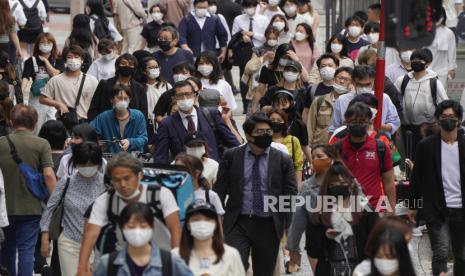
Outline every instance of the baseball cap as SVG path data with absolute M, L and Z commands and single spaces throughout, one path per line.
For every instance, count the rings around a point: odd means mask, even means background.
M 187 146 L 188 146 L 191 144 L 200 143 L 207 144 L 207 139 L 205 135 L 201 132 L 197 131 L 195 132 L 190 133 L 185 137 L 184 141 L 184 145 Z
M 186 220 L 193 214 L 199 212 L 208 216 L 210 216 L 214 217 L 218 215 L 215 207 L 211 204 L 202 199 L 197 199 L 187 208 L 186 213 Z

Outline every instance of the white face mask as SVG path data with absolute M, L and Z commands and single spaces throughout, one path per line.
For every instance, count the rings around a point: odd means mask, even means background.
M 201 159 L 205 154 L 206 153 L 205 148 L 204 146 L 196 147 L 187 147 L 186 145 L 186 152 L 187 154 L 198 158 Z
M 280 0 L 269 0 L 268 3 L 270 6 L 278 6 L 280 2 Z
M 66 66 L 67 69 L 71 71 L 77 71 L 81 69 L 82 63 L 81 59 L 79 58 L 70 58 L 72 59 L 67 59 Z
M 255 7 L 252 7 L 245 9 L 245 13 L 250 16 L 251 16 L 255 15 L 256 9 Z
M 358 87 L 356 88 L 357 94 L 371 93 L 372 91 L 372 87 Z
M 210 14 L 216 14 L 217 12 L 217 6 L 215 5 L 211 5 L 213 6 L 209 6 L 208 10 Z
M 298 79 L 299 75 L 299 73 L 291 72 L 285 72 L 284 71 L 283 76 L 286 81 L 291 83 L 296 81 Z
M 152 238 L 152 234 L 153 232 L 152 228 L 134 228 L 132 229 L 123 229 L 123 232 L 124 236 L 129 244 L 135 247 L 141 247 L 149 243 L 149 242 Z
M 92 177 L 96 175 L 98 171 L 98 166 L 92 166 L 88 167 L 77 167 L 77 169 L 80 175 L 86 178 L 88 178 Z
M 284 7 L 284 10 L 287 15 L 292 17 L 293 16 L 296 14 L 297 7 L 294 5 L 289 5 Z
M 383 275 L 390 275 L 397 271 L 399 266 L 398 261 L 397 259 L 391 259 L 375 258 L 374 260 L 374 264 L 378 271 Z
M 49 44 L 41 43 L 39 45 L 39 49 L 41 53 L 47 54 L 51 52 L 53 48 L 53 44 Z
M 371 113 L 372 111 L 372 116 L 371 120 L 374 120 L 376 117 L 378 110 L 375 108 L 370 107 Z
M 289 60 L 285 58 L 281 58 L 279 61 L 279 65 L 284 66 L 289 62 Z
M 407 51 L 401 52 L 400 57 L 403 62 L 409 64 L 411 63 L 411 60 L 410 59 L 413 52 L 413 51 L 408 50 L 410 51 Z
M 371 44 L 376 44 L 379 40 L 379 33 L 372 33 L 367 36 L 368 40 Z
M 278 40 L 268 40 L 267 43 L 268 46 L 274 47 L 278 44 Z
M 140 195 L 140 189 L 138 188 L 133 192 L 134 193 L 128 196 L 127 197 L 121 194 L 116 190 L 115 189 L 115 194 L 119 197 L 125 200 L 130 200 L 135 198 Z
M 331 47 L 331 51 L 336 54 L 340 53 L 342 50 L 343 46 L 342 44 L 332 43 L 330 47 Z
M 102 59 L 107 62 L 111 61 L 114 57 L 113 53 L 108 53 L 110 54 L 102 55 Z
M 189 223 L 190 229 L 191 234 L 195 239 L 203 241 L 208 239 L 212 237 L 213 236 L 216 224 L 214 222 L 202 221 L 194 221 L 196 222 L 191 222 Z
M 352 37 L 358 37 L 360 35 L 361 31 L 361 27 L 357 26 L 350 26 L 348 29 L 349 35 Z
M 162 20 L 164 15 L 162 14 L 164 13 L 159 12 L 155 12 L 151 14 L 153 19 L 156 21 L 158 21 Z
M 342 85 L 340 85 L 336 83 L 334 83 L 333 86 L 334 91 L 338 94 L 340 95 L 343 94 L 347 93 L 349 90 L 348 88 Z
M 285 23 L 281 21 L 277 21 L 279 22 L 273 22 L 272 26 L 278 30 L 278 31 L 282 31 L 284 29 L 285 25 Z
M 129 105 L 129 101 L 124 101 L 125 100 L 121 101 L 118 101 L 115 105 L 115 109 L 119 111 L 123 111 L 127 109 Z
M 199 18 L 203 18 L 207 15 L 208 11 L 208 9 L 197 9 L 196 7 L 195 11 L 195 15 Z
M 332 67 L 327 66 L 320 69 L 320 74 L 321 78 L 325 81 L 328 81 L 334 79 L 334 76 L 336 69 Z
M 302 41 L 306 39 L 307 37 L 307 35 L 301 32 L 296 32 L 295 35 L 295 39 L 298 41 Z
M 186 79 L 190 77 L 183 74 L 175 74 L 174 76 L 173 74 L 173 79 L 175 83 L 177 82 L 186 80 Z
M 152 68 L 154 69 L 150 69 L 149 72 L 149 78 L 153 79 L 157 79 L 159 77 L 160 73 L 160 69 L 158 68 Z
M 193 107 L 194 104 L 194 100 L 192 99 L 185 99 L 181 100 L 177 100 L 177 105 L 181 111 L 185 112 L 189 112 Z
M 199 65 L 197 69 L 198 69 L 199 72 L 202 76 L 207 77 L 211 74 L 213 70 L 213 66 L 209 65 Z

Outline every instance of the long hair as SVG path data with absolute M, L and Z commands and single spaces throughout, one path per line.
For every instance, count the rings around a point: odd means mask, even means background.
M 88 49 L 92 44 L 93 38 L 93 34 L 90 28 L 90 20 L 88 16 L 84 14 L 77 14 L 73 19 L 72 29 L 71 33 L 69 37 L 70 44 L 75 44 L 79 45 L 82 49 Z
M 45 32 L 43 32 L 38 35 L 33 48 L 33 56 L 37 58 L 41 53 L 39 49 L 39 45 L 42 39 L 46 38 L 45 39 L 53 44 L 53 47 L 51 52 L 50 55 L 52 59 L 52 60 L 56 60 L 58 58 L 59 54 L 59 52 L 56 41 L 54 37 L 51 33 Z
M 314 49 L 315 39 L 312 29 L 312 27 L 311 26 L 305 23 L 301 23 L 296 26 L 296 29 L 300 26 L 304 28 L 307 34 L 307 41 L 313 53 Z
M 9 86 L 7 82 L 2 80 L 0 80 L 0 124 L 1 124 L 7 127 L 12 127 L 11 116 L 11 112 L 14 106 L 14 104 L 12 100 L 9 96 Z
M 267 114 L 271 121 L 271 115 L 274 114 L 278 114 L 282 119 L 287 126 L 288 124 L 288 116 L 283 110 L 275 108 L 272 108 Z M 284 130 L 283 131 L 281 134 L 284 138 L 285 137 L 288 135 L 288 129 Z
M 8 81 L 11 85 L 11 82 L 17 79 L 17 77 L 15 69 L 12 63 L 10 62 L 8 53 L 4 51 L 1 51 L 0 54 L 0 68 L 4 69 L 6 74 L 8 78 L 9 79 L 5 81 Z
M 214 52 L 210 51 L 203 51 L 196 60 L 195 64 L 195 68 L 197 69 L 201 60 L 210 64 L 213 66 L 213 70 L 209 76 L 208 75 L 209 83 L 212 84 L 217 84 L 219 80 L 223 77 L 223 73 L 219 62 L 217 56 Z M 195 74 L 200 78 L 204 77 L 198 72 Z
M 15 23 L 15 20 L 13 16 L 12 17 L 12 12 L 9 5 L 9 1 L 7 0 L 0 0 L 0 34 L 5 35 L 9 35 L 11 32 Z
M 105 15 L 104 9 L 103 2 L 102 0 L 88 0 L 86 4 L 90 9 L 89 16 L 94 15 L 95 15 L 103 22 L 105 26 L 108 26 L 109 25 L 109 21 Z
M 339 41 L 342 45 L 343 46 L 341 52 L 339 53 L 341 56 L 342 57 L 348 57 L 347 51 L 348 53 L 348 48 L 346 43 L 344 43 L 346 39 L 344 36 L 338 33 L 336 34 L 335 34 L 331 37 L 326 45 L 326 53 L 328 54 L 332 54 L 331 45 L 335 40 Z
M 284 20 L 285 26 L 282 31 L 286 32 L 286 34 L 289 30 L 289 27 L 288 22 L 286 18 L 283 14 L 275 14 L 271 19 L 269 24 L 268 27 L 273 26 L 273 23 L 276 18 L 280 18 L 280 19 Z
M 215 214 L 205 213 L 201 213 L 215 220 L 216 226 L 212 239 L 213 240 L 212 244 L 212 248 L 215 253 L 216 257 L 214 264 L 218 264 L 222 259 L 225 251 L 224 246 L 224 238 L 222 233 L 222 229 L 219 216 Z M 182 230 L 180 246 L 179 250 L 180 256 L 185 262 L 189 266 L 190 255 L 191 257 L 194 241 L 194 239 L 190 233 L 188 228 L 189 222 L 189 217 L 185 223 Z
M 199 187 L 203 188 L 203 189 L 207 190 L 211 189 L 211 185 L 210 184 L 206 178 L 202 176 L 203 170 L 204 169 L 202 161 L 198 158 L 194 156 L 189 155 L 183 152 L 181 153 L 180 153 L 175 157 L 175 161 L 180 161 L 187 170 L 192 177 L 194 177 L 194 172 L 200 172 L 199 176 L 197 180 Z
M 280 59 L 284 56 L 286 55 L 287 51 L 291 50 L 294 51 L 295 51 L 293 46 L 289 43 L 284 43 L 279 46 L 278 47 L 276 50 L 274 59 L 271 64 L 271 68 L 272 70 L 276 70 L 279 64 Z

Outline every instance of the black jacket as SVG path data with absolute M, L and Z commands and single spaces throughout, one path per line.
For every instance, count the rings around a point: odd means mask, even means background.
M 112 108 L 112 102 L 111 104 L 112 94 L 113 88 L 116 82 L 116 76 L 107 80 L 101 80 L 98 85 L 92 99 L 90 107 L 88 111 L 88 120 L 90 121 L 94 119 L 97 115 L 103 112 Z M 146 88 L 143 85 L 132 79 L 130 82 L 130 85 L 132 94 L 132 98 L 130 101 L 129 108 L 136 109 L 140 110 L 144 115 L 147 120 L 148 114 L 148 109 Z
M 448 213 L 444 192 L 443 180 L 441 166 L 441 138 L 439 134 L 435 134 L 424 139 L 418 144 L 416 153 L 415 164 L 410 181 L 410 198 L 409 207 L 412 209 L 418 209 L 418 216 L 417 220 L 423 220 L 428 223 L 429 222 L 446 217 Z M 459 154 L 462 202 L 465 202 L 465 137 L 458 133 L 458 142 Z M 413 203 L 417 203 L 416 207 Z
M 232 27 L 234 20 L 237 16 L 242 14 L 242 11 L 240 5 L 236 3 L 231 0 L 217 0 L 217 8 L 218 8 L 217 12 L 218 14 L 222 14 L 225 18 L 227 22 L 229 29 L 232 30 Z
M 402 114 L 402 98 L 400 93 L 395 86 L 389 79 L 390 78 L 385 77 L 384 88 L 384 93 L 388 95 L 396 108 L 398 115 L 401 116 Z

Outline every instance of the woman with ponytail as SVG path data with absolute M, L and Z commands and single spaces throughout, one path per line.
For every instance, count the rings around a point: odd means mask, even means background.
M 9 87 L 7 82 L 0 80 L 0 137 L 5 136 L 10 133 L 11 125 L 10 113 L 13 108 L 14 105 L 12 100 L 9 96 Z

